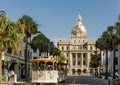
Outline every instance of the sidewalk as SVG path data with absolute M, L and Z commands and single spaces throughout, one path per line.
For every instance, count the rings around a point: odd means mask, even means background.
M 31 85 L 31 82 L 20 81 L 14 82 L 6 81 L 8 82 L 3 82 L 2 85 Z

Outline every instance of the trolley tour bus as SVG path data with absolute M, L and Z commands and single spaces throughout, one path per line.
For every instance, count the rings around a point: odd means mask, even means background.
M 67 64 L 63 63 L 58 62 L 60 63 L 58 63 L 55 59 L 44 58 L 40 58 L 42 59 L 33 59 L 32 62 L 32 83 L 53 83 L 57 85 L 59 82 L 65 81 L 65 79 L 67 76 Z

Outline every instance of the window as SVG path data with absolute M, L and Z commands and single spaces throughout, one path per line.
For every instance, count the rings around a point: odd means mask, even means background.
M 79 42 L 80 44 L 80 39 Z
M 87 69 L 85 69 L 84 68 L 83 73 L 86 73 L 87 71 Z
M 69 50 L 69 47 L 67 45 L 66 49 Z
M 72 69 L 72 73 L 75 74 L 75 69 Z
M 75 56 L 75 53 L 72 53 L 73 58 L 75 58 L 76 54 Z
M 67 52 L 66 54 L 67 58 L 69 55 Z
M 82 46 L 78 46 L 78 49 L 82 49 Z
M 73 65 L 75 66 L 75 61 L 73 61 Z
M 85 61 L 83 61 L 83 65 L 86 65 Z
M 76 43 L 76 40 L 74 40 L 74 43 Z
M 81 54 L 79 53 L 78 52 L 77 57 L 80 58 Z
M 86 53 L 83 53 L 83 57 L 85 58 L 86 57 Z
M 80 65 L 80 61 L 78 61 L 78 65 Z
M 93 50 L 92 46 L 90 46 L 90 50 Z
M 62 45 L 62 50 L 64 50 L 64 47 Z

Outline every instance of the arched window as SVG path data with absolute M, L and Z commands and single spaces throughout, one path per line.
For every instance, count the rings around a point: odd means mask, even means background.
M 81 69 L 78 69 L 77 72 L 78 75 L 82 74 L 81 73 Z
M 75 69 L 72 69 L 72 74 L 75 74 Z
M 87 69 L 85 69 L 84 68 L 83 73 L 87 73 Z
M 62 45 L 62 50 L 64 50 L 64 47 Z
M 93 50 L 92 46 L 90 46 L 90 50 Z

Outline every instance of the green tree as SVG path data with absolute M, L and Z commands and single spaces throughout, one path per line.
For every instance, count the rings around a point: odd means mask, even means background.
M 51 44 L 51 47 L 50 54 L 54 56 L 60 56 L 61 51 L 59 50 L 61 49 L 59 49 L 55 46 L 53 42 L 51 42 L 50 46 Z
M 97 51 L 95 52 L 91 55 L 90 67 L 92 68 L 96 68 L 100 66 L 101 56 L 100 58 L 100 53 L 97 53 Z
M 60 55 L 60 50 L 55 46 L 53 42 L 48 39 L 45 35 L 40 32 L 40 34 L 39 34 L 32 39 L 31 46 L 34 50 L 39 49 L 39 52 L 46 52 L 51 54 L 49 55 L 58 56 Z M 41 55 L 40 53 L 39 55 Z
M 61 51 L 56 47 L 52 47 L 51 50 L 51 55 L 56 56 L 60 56 Z
M 119 40 L 120 40 L 120 14 L 119 16 L 119 20 L 116 24 L 115 26 L 116 30 L 116 34 Z
M 104 51 L 104 43 L 101 42 L 103 42 L 102 38 L 98 38 L 96 42 L 95 47 L 100 49 L 100 59 L 101 57 L 101 53 L 103 49 Z M 101 60 L 100 62 L 100 70 L 101 68 Z
M 35 21 L 33 21 L 33 20 L 30 16 L 26 15 L 24 15 L 18 20 L 23 24 L 25 24 L 25 31 L 24 29 L 25 37 L 25 44 L 26 42 L 25 49 L 25 70 L 26 74 L 25 72 L 26 76 L 26 81 L 28 81 L 28 67 L 27 63 L 28 59 L 28 40 L 31 36 L 32 35 L 36 33 L 38 29 L 38 23 L 37 25 Z
M 0 16 L 0 75 L 2 75 L 2 52 L 7 52 L 8 48 L 11 50 L 11 53 L 15 53 L 16 51 L 20 49 L 20 40 L 21 40 L 23 36 L 24 24 L 22 24 L 18 21 L 14 23 L 10 23 L 7 17 L 3 16 Z M 2 76 L 0 76 L 0 85 L 2 85 Z
M 107 31 L 105 31 L 104 33 L 103 31 L 102 38 L 102 42 L 104 45 L 103 46 L 103 50 L 106 55 L 105 60 L 106 61 L 105 64 L 105 79 L 109 78 L 108 77 L 108 51 L 110 47 L 109 39 L 109 35 Z
M 113 26 L 109 26 L 107 30 L 109 35 L 109 39 L 110 49 L 108 50 L 113 51 L 113 79 L 115 79 L 115 55 L 116 57 L 115 50 L 116 48 L 115 47 L 119 44 L 119 40 L 117 36 L 116 35 L 116 28 Z
M 50 51 L 50 40 L 43 34 L 41 33 L 39 34 L 32 39 L 31 46 L 34 50 L 39 49 L 39 52 L 45 52 L 49 53 Z M 39 55 L 41 55 L 40 53 Z
M 58 62 L 64 62 L 66 59 L 65 55 L 63 53 L 59 53 L 61 54 L 58 56 Z
M 104 31 L 101 37 L 101 38 L 98 39 L 96 43 L 96 47 L 100 49 L 102 52 L 102 50 L 105 51 L 106 57 L 105 61 L 106 59 L 105 66 L 105 77 L 107 80 L 108 76 L 108 51 L 112 51 L 113 49 L 114 55 L 115 58 L 115 44 L 119 43 L 118 42 L 118 40 L 116 36 L 115 31 L 116 30 L 114 26 L 109 26 L 106 31 Z M 114 62 L 114 57 L 113 60 Z

